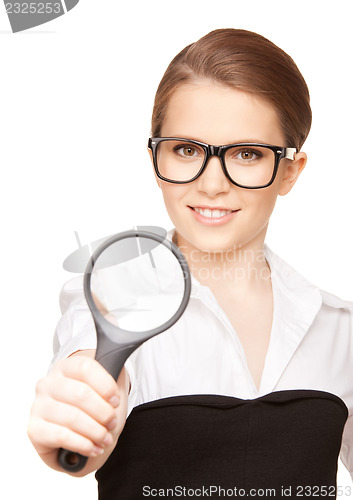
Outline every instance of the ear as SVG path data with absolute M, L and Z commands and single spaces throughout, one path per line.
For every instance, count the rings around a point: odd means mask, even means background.
M 296 182 L 299 176 L 303 170 L 306 164 L 307 160 L 307 155 L 303 152 L 295 153 L 294 160 L 288 160 L 283 167 L 282 175 L 280 181 L 279 190 L 278 194 L 282 196 L 286 195 L 292 188 Z
M 153 170 L 155 177 L 157 183 L 159 187 L 161 187 L 160 184 L 160 180 L 156 174 L 154 167 L 153 162 L 152 150 L 151 149 L 147 147 L 147 148 L 150 158 L 152 164 Z

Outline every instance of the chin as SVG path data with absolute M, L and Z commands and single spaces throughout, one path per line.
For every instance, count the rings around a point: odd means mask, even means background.
M 229 251 L 233 251 L 237 248 L 241 246 L 240 242 L 232 240 L 230 242 L 229 238 L 223 238 L 215 234 L 216 235 L 210 236 L 203 236 L 195 237 L 195 235 L 190 235 L 190 237 L 183 237 L 185 244 L 189 245 L 195 249 L 202 252 L 209 253 L 223 253 Z

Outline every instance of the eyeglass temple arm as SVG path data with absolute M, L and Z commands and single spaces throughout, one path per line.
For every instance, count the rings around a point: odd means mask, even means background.
M 297 151 L 297 148 L 285 148 L 283 158 L 288 158 L 286 159 L 294 160 L 294 156 Z

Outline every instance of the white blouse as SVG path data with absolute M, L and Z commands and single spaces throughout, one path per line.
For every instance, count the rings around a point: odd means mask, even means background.
M 248 368 L 244 351 L 236 332 L 211 291 L 192 277 L 192 289 L 189 303 L 182 317 L 167 331 L 147 341 L 132 354 L 125 364 L 131 383 L 128 412 L 138 405 L 154 400 L 172 396 L 198 394 L 215 394 L 248 399 L 253 399 L 274 391 L 297 389 L 309 389 L 329 392 L 341 398 L 347 407 L 349 414 L 344 430 L 340 458 L 353 477 L 353 304 L 321 290 L 306 280 L 265 245 L 265 256 L 270 268 L 274 303 L 272 330 L 259 390 L 256 387 Z M 63 315 L 57 326 L 54 338 L 54 356 L 52 364 L 78 350 L 96 349 L 96 337 L 93 321 L 84 298 L 82 276 L 67 281 L 60 294 L 60 304 Z

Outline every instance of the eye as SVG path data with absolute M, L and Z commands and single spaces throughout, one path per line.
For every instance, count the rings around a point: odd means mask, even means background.
M 260 161 L 263 157 L 263 153 L 260 150 L 248 148 L 243 148 L 241 149 L 236 149 L 232 151 L 231 152 L 231 158 L 232 160 L 244 163 L 252 163 Z
M 183 158 L 193 158 L 197 157 L 201 154 L 200 153 L 196 147 L 190 144 L 186 144 L 188 145 L 178 145 L 173 148 L 173 149 L 177 154 Z
M 258 159 L 260 159 L 262 155 L 258 152 L 254 150 L 250 149 L 243 149 L 241 150 L 236 152 L 236 154 L 234 155 L 236 159 L 239 159 L 245 161 L 252 161 Z
M 242 151 L 240 154 L 241 158 L 245 160 L 249 160 L 254 158 L 255 155 L 254 154 L 252 151 Z

